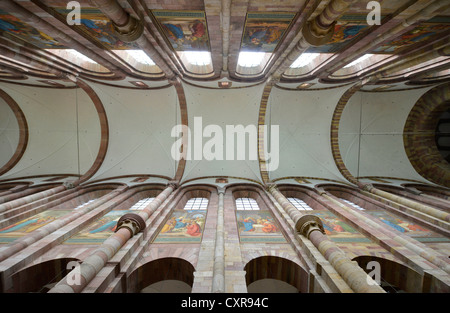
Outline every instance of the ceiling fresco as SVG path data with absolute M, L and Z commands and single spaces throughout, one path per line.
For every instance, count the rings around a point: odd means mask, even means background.
M 115 50 L 138 49 L 140 48 L 135 43 L 126 43 L 118 39 L 114 34 L 113 26 L 110 20 L 97 8 L 82 8 L 80 19 L 81 25 L 77 26 L 71 26 L 77 28 L 84 34 L 107 50 Z M 55 8 L 54 10 L 60 15 L 62 20 L 66 20 L 67 14 L 72 11 L 65 8 Z
M 262 13 L 258 12 L 247 13 L 243 34 L 241 46 L 241 51 L 250 52 L 262 52 L 271 53 L 275 51 L 278 45 L 282 40 L 293 20 L 296 14 L 295 13 L 281 12 Z
M 153 10 L 151 12 L 156 19 L 161 30 L 165 38 L 174 51 L 209 51 L 210 49 L 207 23 L 204 11 L 177 11 Z
M 53 38 L 46 34 L 33 27 L 22 21 L 13 15 L 0 9 L 0 31 L 2 35 L 20 39 L 39 48 L 44 49 L 56 48 L 57 49 L 66 48 Z

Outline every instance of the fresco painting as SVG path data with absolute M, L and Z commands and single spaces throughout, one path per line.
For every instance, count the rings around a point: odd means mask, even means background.
M 210 51 L 209 44 L 209 38 L 206 19 L 204 11 L 177 11 L 153 10 L 151 12 L 158 22 L 160 28 L 173 49 L 178 52 L 189 51 Z
M 202 238 L 206 216 L 206 210 L 175 210 L 166 222 L 153 242 L 156 243 L 200 243 Z
M 266 211 L 236 211 L 236 215 L 238 227 L 239 237 L 241 242 L 252 242 L 254 243 L 259 242 L 263 243 L 264 242 L 268 243 L 273 242 L 286 242 L 280 227 L 270 212 Z
M 378 47 L 374 51 L 374 53 L 395 53 L 399 50 L 403 48 L 429 39 L 440 32 L 445 31 L 450 29 L 450 25 L 440 24 L 420 24 L 412 30 L 403 34 L 399 37 L 394 40 L 387 43 Z
M 26 235 L 50 223 L 58 218 L 73 211 L 70 210 L 51 210 L 49 211 L 45 211 L 28 218 L 24 219 L 6 227 L 0 228 L 0 244 L 4 243 L 8 243 L 16 239 Z
M 332 241 L 339 242 L 372 242 L 358 231 L 343 221 L 335 215 L 328 211 L 318 210 L 316 211 L 310 211 L 307 213 L 313 214 L 321 218 L 325 233 Z
M 118 39 L 114 34 L 113 26 L 110 20 L 97 8 L 82 8 L 80 21 L 82 25 L 76 26 L 85 34 L 102 45 L 105 49 L 110 50 L 140 49 L 135 43 L 126 43 Z M 64 19 L 71 10 L 64 8 L 56 8 L 55 11 L 62 15 Z
M 417 240 L 423 242 L 450 242 L 450 239 L 447 238 L 437 233 L 415 223 L 406 220 L 389 212 L 381 211 L 365 211 L 369 214 L 377 218 L 387 225 L 405 235 L 413 237 Z
M 54 39 L 46 34 L 27 24 L 23 22 L 19 19 L 12 15 L 7 12 L 0 10 L 0 32 L 7 34 L 20 39 L 39 48 L 46 49 L 50 49 L 54 48 L 58 49 L 65 48 L 64 46 Z
M 109 212 L 100 218 L 96 221 L 92 223 L 86 228 L 74 236 L 65 241 L 64 244 L 100 244 L 115 232 L 117 223 L 120 217 L 127 213 L 135 211 L 133 210 L 115 210 Z
M 333 36 L 330 41 L 326 44 L 322 45 L 318 47 L 310 47 L 307 52 L 314 53 L 333 53 L 338 51 L 346 45 L 350 41 L 356 37 L 364 31 L 368 26 L 366 25 L 356 25 L 346 24 L 348 25 L 337 24 L 335 27 L 335 31 Z
M 252 52 L 260 52 L 273 53 L 276 49 L 278 45 L 282 40 L 286 32 L 295 16 L 295 13 L 283 13 L 279 12 L 263 13 L 248 13 L 246 18 L 241 45 L 241 51 Z

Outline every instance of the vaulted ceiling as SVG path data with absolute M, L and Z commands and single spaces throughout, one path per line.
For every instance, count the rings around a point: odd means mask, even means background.
M 412 118 L 409 114 L 421 98 L 443 89 L 438 112 L 448 111 L 450 68 L 450 3 L 445 0 L 389 0 L 379 1 L 357 0 L 199 0 L 181 1 L 157 0 L 89 0 L 75 1 L 37 0 L 20 1 L 2 0 L 0 4 L 0 83 L 1 135 L 0 172 L 4 179 L 51 175 L 72 175 L 91 181 L 131 175 L 150 175 L 157 178 L 186 182 L 214 177 L 242 178 L 259 183 L 303 177 L 354 183 L 354 178 L 389 177 L 446 185 L 446 178 L 428 177 L 411 158 L 412 151 L 404 145 L 404 125 Z M 259 131 L 254 144 L 257 150 L 279 149 L 279 166 L 273 170 L 267 170 L 268 160 L 260 155 L 255 159 L 237 160 L 173 159 L 170 152 L 176 139 L 171 134 L 176 124 L 195 126 L 196 117 L 202 117 L 203 125 L 234 125 L 279 126 L 279 141 L 266 143 L 259 139 L 271 132 Z

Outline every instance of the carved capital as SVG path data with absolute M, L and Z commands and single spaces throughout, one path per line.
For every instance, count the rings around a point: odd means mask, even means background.
M 121 26 L 117 25 L 118 24 L 113 23 L 113 28 L 114 26 L 115 33 L 120 40 L 124 42 L 133 42 L 140 38 L 143 33 L 144 29 L 144 27 L 143 23 L 139 20 L 130 15 L 128 21 L 125 25 Z
M 323 195 L 327 193 L 328 192 L 321 187 L 316 187 L 314 188 L 316 192 L 320 195 Z
M 421 195 L 423 192 L 413 187 L 406 187 L 405 190 L 415 195 Z
M 267 191 L 272 192 L 272 191 L 276 191 L 277 185 L 274 183 L 266 183 L 265 187 Z
M 139 214 L 133 213 L 128 213 L 124 215 L 118 220 L 117 225 L 116 231 L 117 231 L 122 228 L 127 228 L 130 232 L 132 236 L 133 236 L 138 233 L 144 229 L 146 225 L 144 220 Z
M 309 238 L 310 233 L 315 230 L 319 230 L 320 232 L 324 233 L 324 230 L 322 222 L 319 217 L 309 214 L 307 215 L 303 215 L 296 223 L 295 227 L 298 233 L 308 238 Z
M 304 27 L 302 30 L 302 33 L 305 40 L 312 46 L 320 46 L 328 43 L 331 39 L 334 33 L 334 30 L 336 22 L 334 22 L 324 33 L 323 31 L 319 33 L 314 25 L 310 22 L 308 22 Z
M 373 189 L 373 185 L 369 183 L 364 183 L 358 182 L 358 187 L 365 191 L 366 191 L 370 192 L 371 189 Z
M 168 187 L 172 187 L 174 190 L 178 188 L 179 187 L 179 183 L 175 181 L 169 181 L 167 184 Z
M 217 190 L 218 194 L 225 194 L 226 188 L 222 187 L 217 187 Z

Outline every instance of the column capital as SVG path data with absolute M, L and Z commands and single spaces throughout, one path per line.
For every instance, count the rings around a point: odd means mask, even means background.
M 144 26 L 142 22 L 134 17 L 130 15 L 129 16 L 127 23 L 123 25 L 117 25 L 116 23 L 112 22 L 115 33 L 120 40 L 124 42 L 133 42 L 139 39 L 142 35 L 144 30 Z
M 265 189 L 270 192 L 275 191 L 277 191 L 277 187 L 276 183 L 270 182 L 265 184 Z
M 218 194 L 225 194 L 226 188 L 227 187 L 217 187 L 217 190 Z
M 175 181 L 170 181 L 167 183 L 167 187 L 172 187 L 174 190 L 178 188 L 179 186 L 179 182 Z
M 296 229 L 298 233 L 304 236 L 309 239 L 309 236 L 311 232 L 315 230 L 319 230 L 322 233 L 324 233 L 324 230 L 322 222 L 318 216 L 310 214 L 308 214 L 301 216 L 297 221 L 294 228 Z
M 374 188 L 372 184 L 368 183 L 366 183 L 358 182 L 358 187 L 365 191 L 366 191 L 370 192 L 372 188 L 373 189 Z
M 321 187 L 314 187 L 314 189 L 318 194 L 322 196 L 322 195 L 327 194 L 327 191 L 325 190 Z
M 302 30 L 302 34 L 307 43 L 311 45 L 312 46 L 320 46 L 328 43 L 331 39 L 334 34 L 334 30 L 336 22 L 336 21 L 332 23 L 326 31 L 327 32 L 321 31 L 320 34 L 317 30 L 317 28 L 315 25 L 315 20 L 312 21 L 307 23 L 306 24 Z
M 136 213 L 126 213 L 118 220 L 117 224 L 116 233 L 119 229 L 123 228 L 127 228 L 130 232 L 131 236 L 133 236 L 143 230 L 146 226 L 144 219 L 138 214 Z

